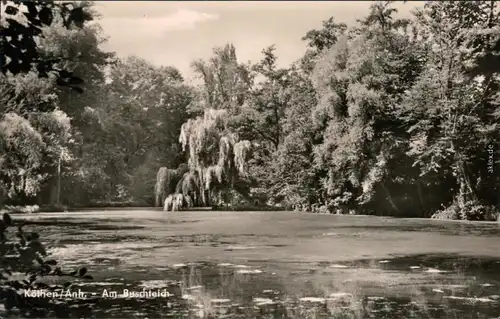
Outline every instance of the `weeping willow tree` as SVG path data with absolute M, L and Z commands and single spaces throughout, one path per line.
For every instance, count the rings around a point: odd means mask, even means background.
M 187 208 L 193 207 L 193 203 L 190 196 L 189 195 L 183 196 L 185 195 L 178 193 L 174 193 L 176 194 L 171 194 L 166 197 L 164 204 L 164 211 L 179 211 L 184 207 L 189 207 Z
M 170 169 L 166 167 L 161 167 L 158 172 L 155 187 L 155 206 L 158 207 L 163 205 L 168 195 L 175 193 L 176 188 L 177 184 L 182 178 L 184 174 L 188 171 L 188 167 L 186 164 L 182 164 L 176 169 Z
M 219 198 L 219 204 L 224 193 L 234 190 L 234 186 L 238 179 L 247 176 L 247 161 L 251 145 L 250 141 L 244 140 L 240 141 L 237 135 L 230 130 L 228 126 L 229 113 L 224 109 L 206 109 L 203 115 L 189 120 L 182 126 L 179 140 L 184 150 L 188 152 L 188 164 L 189 170 L 178 183 L 176 191 L 185 195 L 190 195 L 194 202 L 203 205 L 210 205 L 215 199 Z
M 214 49 L 214 56 L 207 61 L 199 60 L 193 62 L 192 67 L 204 83 L 202 93 L 194 104 L 195 109 L 203 111 L 203 115 L 189 120 L 182 126 L 179 140 L 188 155 L 188 169 L 181 171 L 164 169 L 158 172 L 157 187 L 157 203 L 164 202 L 164 210 L 177 210 L 181 207 L 198 206 L 208 206 L 215 202 L 220 205 L 231 191 L 240 190 L 241 178 L 245 176 L 247 171 L 246 162 L 250 147 L 250 141 L 240 141 L 237 135 L 228 128 L 228 121 L 233 113 L 238 111 L 244 102 L 251 81 L 251 77 L 246 67 L 238 63 L 234 46 L 229 44 L 225 46 Z
M 198 177 L 196 172 L 188 171 L 181 177 L 176 186 L 175 191 L 176 194 L 181 194 L 186 200 L 187 207 L 192 206 L 197 206 L 202 205 L 201 200 L 201 192 L 203 188 L 200 184 L 200 180 Z

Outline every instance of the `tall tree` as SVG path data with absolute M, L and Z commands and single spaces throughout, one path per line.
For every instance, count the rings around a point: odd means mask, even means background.
M 301 65 L 304 70 L 309 73 L 312 72 L 315 63 L 319 54 L 332 47 L 347 31 L 347 25 L 344 23 L 336 23 L 334 17 L 330 17 L 330 18 L 322 22 L 322 28 L 308 31 L 302 38 L 303 41 L 307 41 L 308 50 L 301 60 Z
M 188 151 L 189 157 L 188 163 L 190 171 L 181 182 L 185 184 L 185 180 L 196 179 L 199 186 L 201 203 L 205 205 L 212 203 L 216 200 L 220 203 L 227 200 L 228 192 L 232 190 L 238 191 L 238 180 L 247 174 L 247 161 L 251 143 L 246 140 L 239 140 L 238 135 L 231 131 L 228 125 L 229 111 L 224 109 L 206 109 L 203 116 L 190 120 L 183 124 L 180 137 L 183 149 Z
M 316 135 L 311 118 L 311 106 L 316 104 L 316 93 L 312 84 L 308 77 L 297 69 L 293 68 L 290 72 L 290 82 L 288 86 L 289 94 L 288 105 L 282 120 L 283 138 L 277 150 L 270 161 L 269 168 L 266 172 L 269 174 L 266 192 L 272 195 L 272 201 L 277 202 L 298 210 L 310 210 L 314 204 L 321 202 L 321 191 L 318 178 L 319 173 L 314 166 L 314 157 L 313 149 L 316 142 Z
M 176 190 L 186 195 L 198 191 L 201 205 L 206 205 L 215 201 L 219 204 L 228 201 L 231 190 L 235 189 L 241 193 L 246 193 L 240 181 L 246 174 L 246 162 L 251 143 L 246 140 L 240 140 L 240 137 L 234 129 L 234 117 L 243 112 L 245 103 L 251 84 L 251 75 L 247 67 L 239 63 L 234 46 L 229 44 L 221 48 L 215 48 L 213 56 L 209 61 L 198 60 L 192 63 L 194 71 L 203 79 L 202 93 L 194 99 L 190 109 L 202 114 L 193 119 L 190 119 L 182 125 L 181 132 L 179 140 L 187 153 L 189 170 L 181 180 Z
M 68 144 L 71 140 L 71 136 L 69 118 L 60 110 L 55 86 L 68 86 L 81 93 L 81 88 L 77 86 L 83 81 L 73 76 L 72 72 L 64 68 L 61 63 L 66 60 L 64 56 L 45 57 L 41 44 L 46 38 L 46 30 L 53 28 L 59 23 L 68 29 L 73 26 L 82 27 L 85 21 L 91 20 L 91 16 L 86 13 L 83 7 L 68 3 L 40 2 L 4 1 L 5 11 L 2 15 L 2 44 L 3 52 L 1 84 L 2 96 L 1 112 L 3 147 L 2 160 L 3 164 L 0 173 L 2 182 L 8 189 L 9 197 L 25 200 L 27 196 L 34 196 L 40 189 L 41 185 L 48 175 L 47 168 L 55 163 L 69 160 Z M 24 136 L 27 141 L 38 141 L 31 153 L 23 151 L 27 145 L 19 136 Z
M 247 92 L 251 83 L 248 68 L 244 65 L 239 63 L 237 59 L 235 46 L 228 44 L 223 47 L 218 47 L 214 48 L 213 57 L 208 61 L 198 60 L 193 62 L 192 66 L 194 70 L 203 81 L 202 93 L 197 102 L 196 109 L 201 110 L 208 108 L 217 109 L 225 108 L 228 109 L 236 109 L 243 104 Z
M 191 89 L 184 83 L 179 71 L 171 67 L 156 67 L 144 60 L 136 57 L 130 57 L 123 60 L 118 61 L 110 68 L 106 84 L 103 84 L 101 89 L 95 91 L 99 101 L 91 107 L 87 107 L 83 113 L 83 117 L 89 128 L 81 142 L 81 153 L 78 166 L 75 167 L 74 173 L 82 178 L 79 183 L 83 189 L 81 195 L 87 195 L 79 201 L 124 201 L 132 198 L 145 204 L 152 202 L 153 191 L 157 170 L 163 166 L 175 166 L 184 160 L 178 140 L 181 126 L 187 116 L 187 108 L 191 101 Z M 73 181 L 78 180 L 72 176 Z
M 294 65 L 288 68 L 278 68 L 274 45 L 262 50 L 263 58 L 252 67 L 252 75 L 255 80 L 247 99 L 246 107 L 234 119 L 235 129 L 241 137 L 249 140 L 256 145 L 249 163 L 250 175 L 254 181 L 255 193 L 259 192 L 267 195 L 267 199 L 277 203 L 290 202 L 290 196 L 303 199 L 307 202 L 312 200 L 309 195 L 314 191 L 310 181 L 311 172 L 307 171 L 312 163 L 310 155 L 312 151 L 310 141 L 310 103 L 314 103 L 314 91 L 310 82 L 305 75 Z M 310 192 L 303 192 L 304 188 L 309 188 Z M 292 157 L 299 161 L 291 162 Z M 301 194 L 291 194 L 297 191 Z M 304 144 L 299 147 L 300 142 Z
M 417 16 L 420 28 L 429 35 L 426 39 L 432 48 L 428 53 L 429 59 L 424 72 L 417 83 L 409 92 L 403 104 L 406 108 L 406 116 L 411 136 L 411 156 L 415 158 L 415 163 L 421 170 L 423 176 L 434 176 L 441 179 L 447 176 L 454 181 L 451 191 L 453 203 L 450 207 L 463 219 L 481 219 L 487 217 L 481 205 L 494 203 L 491 194 L 486 188 L 494 189 L 498 187 L 498 180 L 493 181 L 487 172 L 486 156 L 478 157 L 481 153 L 485 154 L 489 144 L 499 136 L 498 119 L 498 73 L 479 69 L 485 55 L 496 55 L 494 43 L 497 43 L 500 35 L 498 31 L 499 22 L 498 7 L 490 1 L 475 1 L 473 2 L 428 2 Z M 472 69 L 476 76 L 469 76 Z M 484 186 L 489 180 L 488 187 Z
M 93 136 L 95 128 L 85 118 L 87 109 L 98 104 L 100 95 L 98 94 L 105 82 L 104 70 L 112 60 L 113 54 L 102 51 L 101 46 L 105 41 L 98 23 L 86 23 L 79 27 L 72 25 L 65 26 L 61 19 L 54 19 L 50 28 L 44 28 L 39 46 L 40 56 L 45 60 L 60 60 L 59 65 L 62 69 L 85 78 L 85 82 L 79 86 L 84 92 L 57 88 L 56 92 L 61 110 L 70 116 L 72 127 L 72 139 L 71 152 L 78 155 L 68 167 L 57 157 L 52 165 L 46 167 L 48 178 L 39 197 L 39 202 L 47 204 L 53 204 L 68 200 L 68 198 L 61 198 L 60 194 L 70 194 L 82 192 L 64 192 L 61 188 L 79 189 L 78 184 L 73 182 L 78 179 L 78 175 L 73 174 L 77 166 L 82 165 L 81 157 L 83 144 L 86 136 Z M 91 3 L 83 2 L 78 6 L 82 9 L 84 14 L 90 17 L 98 16 Z
M 327 197 L 327 205 L 334 210 L 352 209 L 381 210 L 391 210 L 396 214 L 401 211 L 389 186 L 397 181 L 392 169 L 401 159 L 401 146 L 404 135 L 396 118 L 391 114 L 397 106 L 404 91 L 410 87 L 419 69 L 418 50 L 414 50 L 412 43 L 405 30 L 399 27 L 405 25 L 404 21 L 392 21 L 391 14 L 395 11 L 388 4 L 379 2 L 372 5 L 369 17 L 361 22 L 357 36 L 343 37 L 329 50 L 324 53 L 318 62 L 313 74 L 314 83 L 319 95 L 318 102 L 313 114 L 314 123 L 319 130 L 324 130 L 323 142 L 316 147 L 316 165 L 320 168 L 327 168 L 328 175 L 323 181 Z M 398 194 L 401 198 L 405 194 Z

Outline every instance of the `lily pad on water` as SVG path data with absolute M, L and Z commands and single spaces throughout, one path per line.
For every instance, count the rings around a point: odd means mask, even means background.
M 275 303 L 272 299 L 268 298 L 253 298 L 253 302 L 258 306 L 269 305 L 269 304 L 273 304 Z
M 424 272 L 431 273 L 447 273 L 447 271 L 440 270 L 435 268 L 430 268 Z
M 262 271 L 257 269 L 241 269 L 237 270 L 237 273 L 240 274 L 258 274 L 262 273 Z
M 298 300 L 302 302 L 313 303 L 324 303 L 326 301 L 325 298 L 315 297 L 303 297 Z
M 444 296 L 443 298 L 449 299 L 456 300 L 466 301 L 472 303 L 485 303 L 496 302 L 496 300 L 493 300 L 489 298 L 468 297 L 453 296 Z

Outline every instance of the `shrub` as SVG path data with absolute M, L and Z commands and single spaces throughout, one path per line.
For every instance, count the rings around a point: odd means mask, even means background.
M 466 201 L 462 208 L 460 208 L 456 201 L 449 206 L 437 212 L 430 217 L 436 219 L 460 220 L 479 221 L 497 221 L 499 216 L 498 210 L 494 206 L 490 206 L 484 205 L 476 201 Z
M 30 205 L 26 206 L 5 206 L 5 210 L 9 213 L 19 213 L 24 214 L 37 213 L 40 211 L 40 207 L 38 205 L 28 206 Z
M 461 211 L 461 219 L 467 220 L 484 221 L 497 221 L 497 212 L 494 206 L 487 206 L 480 203 L 476 201 L 467 201 L 464 206 L 464 207 Z
M 432 219 L 447 220 L 460 220 L 461 218 L 460 214 L 460 210 L 457 204 L 455 202 L 450 205 L 450 206 L 446 207 L 441 210 L 438 211 L 431 216 Z

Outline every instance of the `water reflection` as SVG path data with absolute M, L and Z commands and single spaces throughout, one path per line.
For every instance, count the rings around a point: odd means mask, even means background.
M 361 218 L 349 219 L 327 216 L 268 214 L 225 214 L 215 215 L 203 214 L 164 215 L 151 213 L 125 218 L 120 214 L 112 218 L 99 216 L 94 220 L 87 216 L 47 218 L 31 221 L 49 242 L 53 255 L 67 268 L 84 264 L 89 269 L 97 282 L 77 283 L 72 289 L 86 291 L 87 298 L 72 301 L 62 317 L 128 318 L 389 318 L 494 318 L 500 315 L 500 259 L 439 254 L 396 256 L 387 255 L 388 248 L 399 246 L 411 252 L 411 243 L 418 243 L 420 248 L 430 243 L 441 245 L 435 251 L 448 251 L 491 252 L 496 238 L 484 238 L 500 234 L 498 225 L 481 225 L 441 224 L 432 222 Z M 136 292 L 165 290 L 169 293 L 159 297 L 143 296 L 133 298 L 123 293 L 125 289 Z M 347 261 L 366 254 L 387 256 L 379 259 L 371 258 Z M 457 247 L 455 240 L 460 238 L 464 247 Z M 479 238 L 459 237 L 476 233 Z M 423 230 L 434 237 L 428 240 Z
M 500 313 L 499 297 L 500 277 L 500 260 L 451 256 L 420 256 L 416 255 L 382 260 L 362 260 L 339 264 L 326 262 L 310 265 L 310 271 L 297 272 L 293 275 L 280 275 L 268 270 L 274 267 L 267 266 L 265 270 L 251 264 L 213 263 L 204 262 L 168 265 L 156 272 L 156 279 L 142 280 L 116 277 L 92 283 L 81 283 L 72 288 L 84 290 L 89 297 L 84 300 L 75 300 L 67 315 L 82 315 L 82 310 L 75 307 L 88 306 L 95 318 L 130 318 L 135 317 L 170 318 L 493 318 Z M 161 297 L 147 296 L 129 297 L 124 292 L 167 291 Z
M 429 224 L 429 219 L 425 223 L 418 220 L 408 222 L 407 226 L 403 223 L 396 223 L 392 220 L 388 220 L 391 221 L 381 225 L 345 225 L 335 227 L 338 229 L 366 230 L 379 231 L 392 231 L 415 232 L 436 232 L 444 235 L 467 236 L 496 236 L 500 235 L 500 225 L 496 223 L 468 224 L 462 222 L 452 221 L 438 221 L 442 224 Z

